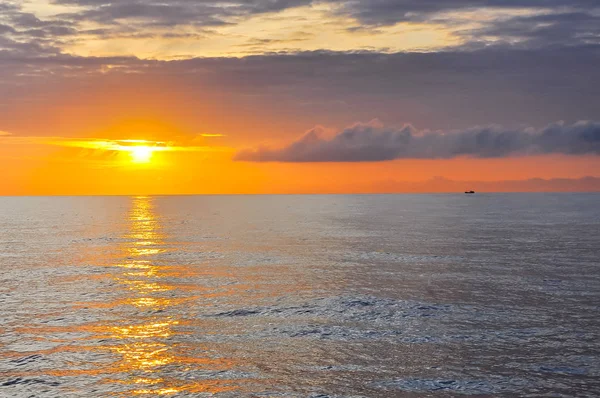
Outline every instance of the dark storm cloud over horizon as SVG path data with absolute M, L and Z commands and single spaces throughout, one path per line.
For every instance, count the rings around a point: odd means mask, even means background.
M 493 158 L 520 155 L 544 154 L 587 155 L 600 155 L 600 122 L 581 121 L 571 125 L 556 123 L 539 130 L 527 129 L 506 129 L 498 126 L 476 127 L 462 131 L 438 132 L 419 131 L 411 125 L 406 125 L 399 128 L 387 128 L 377 121 L 367 123 L 358 123 L 343 130 L 328 139 L 323 128 L 317 127 L 309 131 L 298 140 L 285 147 L 277 149 L 263 148 L 239 151 L 234 160 L 259 162 L 373 162 L 400 159 L 448 159 L 463 156 L 483 158 Z

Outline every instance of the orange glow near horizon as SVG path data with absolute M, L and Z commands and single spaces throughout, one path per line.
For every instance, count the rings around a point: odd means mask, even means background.
M 456 181 L 491 182 L 486 188 L 475 186 L 476 191 L 511 189 L 501 184 L 492 185 L 494 181 L 539 178 L 580 178 L 586 176 L 597 176 L 600 158 L 592 156 L 550 155 L 484 159 L 462 157 L 453 159 L 423 160 L 408 159 L 383 162 L 325 163 L 267 163 L 239 162 L 232 159 L 237 150 L 250 146 L 242 131 L 226 130 L 220 135 L 216 129 L 205 129 L 200 133 L 190 133 L 190 129 L 149 119 L 145 122 L 123 123 L 89 132 L 89 137 L 32 137 L 4 134 L 0 139 L 0 169 L 2 173 L 1 195 L 148 195 L 171 194 L 244 194 L 426 192 L 455 192 L 455 187 L 441 180 L 419 185 L 437 176 Z M 290 139 L 255 140 L 271 147 L 281 145 Z M 96 135 L 107 138 L 88 138 Z M 533 185 L 532 190 L 543 189 Z

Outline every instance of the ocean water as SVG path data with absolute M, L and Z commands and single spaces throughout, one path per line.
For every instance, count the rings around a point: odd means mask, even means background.
M 195 397 L 435 397 L 466 396 L 600 397 L 600 194 L 452 194 L 428 195 L 88 197 L 0 197 L 0 397 L 103 397 L 158 396 Z

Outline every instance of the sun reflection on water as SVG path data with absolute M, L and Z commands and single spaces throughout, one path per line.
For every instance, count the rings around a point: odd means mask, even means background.
M 165 241 L 168 237 L 163 233 L 160 220 L 155 211 L 154 199 L 149 197 L 135 197 L 132 201 L 128 219 L 128 230 L 119 249 L 123 254 L 121 261 L 115 262 L 114 267 L 123 270 L 112 278 L 126 289 L 127 298 L 123 302 L 141 312 L 131 314 L 131 323 L 107 326 L 104 331 L 119 343 L 111 346 L 110 350 L 121 358 L 115 366 L 123 376 L 117 381 L 130 387 L 129 393 L 136 395 L 172 395 L 182 391 L 214 393 L 234 389 L 226 380 L 209 380 L 191 383 L 178 379 L 173 369 L 192 364 L 210 369 L 225 370 L 231 365 L 226 361 L 208 358 L 196 358 L 186 357 L 176 343 L 178 332 L 175 328 L 182 323 L 177 317 L 176 307 L 187 301 L 188 298 L 174 297 L 171 293 L 177 288 L 169 278 L 177 275 L 182 271 L 160 262 L 160 255 L 168 251 Z

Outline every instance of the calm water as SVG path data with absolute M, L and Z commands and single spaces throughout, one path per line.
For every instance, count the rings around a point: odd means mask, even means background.
M 449 195 L 260 196 L 0 198 L 0 397 L 212 396 L 227 397 L 406 397 L 470 395 L 489 396 L 600 396 L 600 194 L 461 194 Z

